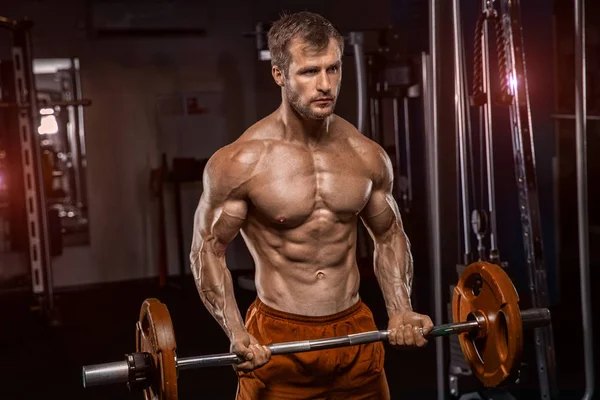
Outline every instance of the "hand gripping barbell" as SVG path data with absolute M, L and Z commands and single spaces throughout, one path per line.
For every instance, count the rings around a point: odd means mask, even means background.
M 496 386 L 512 375 L 518 364 L 522 350 L 522 328 L 532 328 L 549 325 L 551 321 L 550 310 L 543 308 L 536 308 L 520 311 L 518 306 L 519 296 L 511 280 L 500 266 L 483 262 L 477 262 L 467 267 L 460 278 L 453 295 L 453 323 L 434 327 L 425 337 L 431 338 L 458 334 L 463 353 L 475 376 L 487 387 Z M 142 306 L 139 320 L 136 325 L 136 353 L 126 354 L 126 361 L 84 366 L 82 372 L 84 387 L 123 383 L 127 383 L 131 389 L 142 389 L 146 399 L 177 400 L 177 379 L 179 370 L 231 365 L 242 362 L 234 353 L 227 353 L 181 358 L 177 358 L 175 337 L 169 312 L 165 304 L 156 299 L 146 299 Z M 271 344 L 267 345 L 273 356 L 350 346 L 388 340 L 389 331 L 381 330 L 336 337 Z

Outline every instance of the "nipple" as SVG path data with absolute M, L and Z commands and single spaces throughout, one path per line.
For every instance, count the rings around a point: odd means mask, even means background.
M 281 217 L 277 220 L 281 223 L 284 223 L 286 220 L 286 218 L 282 216 L 283 217 Z

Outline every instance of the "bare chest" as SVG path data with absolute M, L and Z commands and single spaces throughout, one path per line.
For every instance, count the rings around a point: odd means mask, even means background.
M 250 192 L 250 200 L 257 213 L 274 223 L 296 226 L 301 224 L 316 213 L 341 221 L 348 220 L 360 212 L 368 200 L 371 190 L 371 181 L 369 175 L 361 161 L 354 152 L 348 149 L 337 151 L 327 150 L 311 151 L 294 148 L 284 148 L 273 151 L 267 158 L 254 178 Z

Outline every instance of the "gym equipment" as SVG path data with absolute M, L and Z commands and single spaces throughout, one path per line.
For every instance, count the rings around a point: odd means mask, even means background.
M 43 92 L 36 87 L 32 38 L 33 21 L 27 19 L 15 20 L 0 16 L 0 29 L 10 32 L 10 58 L 2 61 L 0 69 L 0 87 L 2 87 L 2 97 L 0 103 L 0 113 L 10 128 L 1 133 L 12 143 L 11 148 L 13 153 L 10 157 L 20 176 L 16 172 L 11 175 L 12 183 L 21 180 L 23 189 L 16 185 L 11 185 L 11 204 L 24 203 L 22 218 L 19 212 L 13 212 L 14 218 L 10 224 L 20 224 L 28 239 L 22 250 L 27 252 L 31 278 L 32 291 L 37 304 L 34 309 L 39 310 L 52 326 L 60 323 L 54 300 L 54 288 L 52 266 L 52 256 L 56 254 L 57 236 L 53 235 L 56 210 L 49 201 L 52 197 L 45 184 L 44 172 L 49 172 L 48 176 L 52 177 L 52 171 L 44 167 L 44 142 L 53 142 L 40 137 L 38 130 L 41 120 L 39 111 L 43 108 L 70 107 L 75 110 L 70 110 L 74 132 L 82 132 L 83 120 L 82 107 L 91 105 L 91 100 L 81 98 L 79 76 L 73 77 L 74 82 L 70 89 L 74 90 L 70 100 L 53 100 L 42 98 Z M 70 196 L 71 206 L 79 208 L 85 193 L 80 187 L 84 176 L 80 172 L 85 164 L 80 158 L 83 136 L 71 140 L 79 144 L 66 151 L 72 166 L 64 169 L 72 170 L 76 187 L 75 194 Z
M 519 296 L 508 275 L 497 265 L 484 262 L 470 264 L 461 276 L 453 296 L 453 315 L 454 323 L 437 326 L 428 334 L 428 338 L 453 335 L 459 335 L 466 360 L 473 368 L 474 373 L 485 386 L 496 386 L 514 374 L 522 349 L 522 328 L 534 328 L 550 324 L 551 317 L 548 309 L 532 309 L 520 311 L 518 306 Z M 179 370 L 232 365 L 241 361 L 234 353 L 226 353 L 184 358 L 177 358 L 175 337 L 170 316 L 166 306 L 157 299 L 146 299 L 142 306 L 139 320 L 136 325 L 136 352 L 126 355 L 126 361 L 84 366 L 82 370 L 83 386 L 87 387 L 120 383 L 127 383 L 130 389 L 142 390 L 146 399 L 173 400 L 177 398 L 177 378 Z M 271 350 L 272 356 L 349 346 L 388 340 L 389 331 L 381 330 L 330 338 L 271 344 L 267 346 Z
M 479 328 L 475 336 L 459 335 L 459 341 L 464 355 L 475 375 L 484 385 L 490 387 L 497 386 L 511 375 L 520 357 L 523 343 L 523 326 L 529 325 L 529 318 L 538 321 L 538 312 L 545 313 L 544 309 L 531 309 L 520 312 L 518 305 L 519 297 L 510 279 L 498 265 L 479 262 L 470 265 L 462 275 L 454 291 L 452 306 L 453 319 L 470 321 L 474 320 L 479 322 Z M 522 324 L 513 322 L 523 320 Z M 480 310 L 490 310 L 491 312 L 483 312 Z
M 457 268 L 462 268 L 476 259 L 502 264 L 497 240 L 494 163 L 494 135 L 492 131 L 492 101 L 503 106 L 510 119 L 510 131 L 512 142 L 512 151 L 524 254 L 523 270 L 527 273 L 528 296 L 526 300 L 533 308 L 544 308 L 550 305 L 548 278 L 544 257 L 540 212 L 540 197 L 537 187 L 535 156 L 535 146 L 532 126 L 520 0 L 479 0 L 477 7 L 479 11 L 474 38 L 472 89 L 468 97 L 466 70 L 462 29 L 461 1 L 452 0 L 453 47 L 456 127 L 459 155 L 460 221 L 458 225 L 462 230 L 460 245 L 464 259 Z M 540 396 L 545 399 L 558 398 L 554 341 L 551 325 L 533 332 L 533 346 L 535 353 Z M 456 353 L 456 359 L 451 356 L 450 371 L 451 393 L 457 397 L 462 395 L 458 382 L 462 377 L 470 381 L 470 372 L 463 368 L 460 353 Z M 479 114 L 479 140 L 481 161 L 477 167 L 469 150 L 474 146 L 470 137 L 471 110 Z M 498 64 L 498 73 L 494 74 L 490 67 L 490 30 L 495 32 L 495 53 Z M 470 194 L 468 181 L 473 171 L 480 171 L 480 196 L 475 195 L 474 178 Z M 495 90 L 490 83 L 492 75 L 498 78 L 499 91 L 491 93 Z M 471 251 L 471 240 L 477 236 L 477 253 Z M 471 233 L 468 228 L 470 215 L 474 217 Z M 485 230 L 481 222 L 488 222 Z M 463 341 L 460 348 L 466 352 Z M 476 369 L 482 365 L 472 365 Z

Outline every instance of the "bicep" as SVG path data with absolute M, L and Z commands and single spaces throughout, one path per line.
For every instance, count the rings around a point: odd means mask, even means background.
M 371 195 L 368 202 L 360 214 L 361 219 L 375 241 L 384 241 L 390 234 L 399 229 L 402 230 L 402 224 L 397 204 L 390 191 L 386 190 L 375 190 Z
M 363 222 L 369 231 L 374 240 L 379 241 L 385 240 L 393 233 L 398 231 L 402 232 L 402 224 L 399 210 L 396 202 L 393 196 L 393 169 L 391 161 L 389 157 L 382 148 L 376 145 L 376 151 L 370 152 L 369 164 L 374 177 L 372 191 L 368 201 L 360 215 Z
M 203 193 L 196 211 L 194 219 L 194 237 L 193 244 L 197 250 L 204 246 L 208 245 L 213 252 L 224 254 L 227 246 L 237 235 L 245 222 L 248 208 L 246 201 L 242 199 L 230 198 L 218 202 L 212 201 L 209 194 Z
M 245 222 L 248 210 L 248 205 L 245 197 L 237 185 L 228 184 L 227 178 L 213 174 L 209 171 L 205 171 L 204 189 L 194 216 L 194 228 L 193 251 L 208 245 L 213 252 L 224 253 L 227 246 L 239 232 Z
M 212 204 L 201 201 L 197 210 L 198 230 L 203 236 L 212 238 L 219 244 L 225 246 L 233 240 L 240 230 L 246 219 L 248 207 L 246 202 L 241 199 L 228 199 L 219 204 Z

